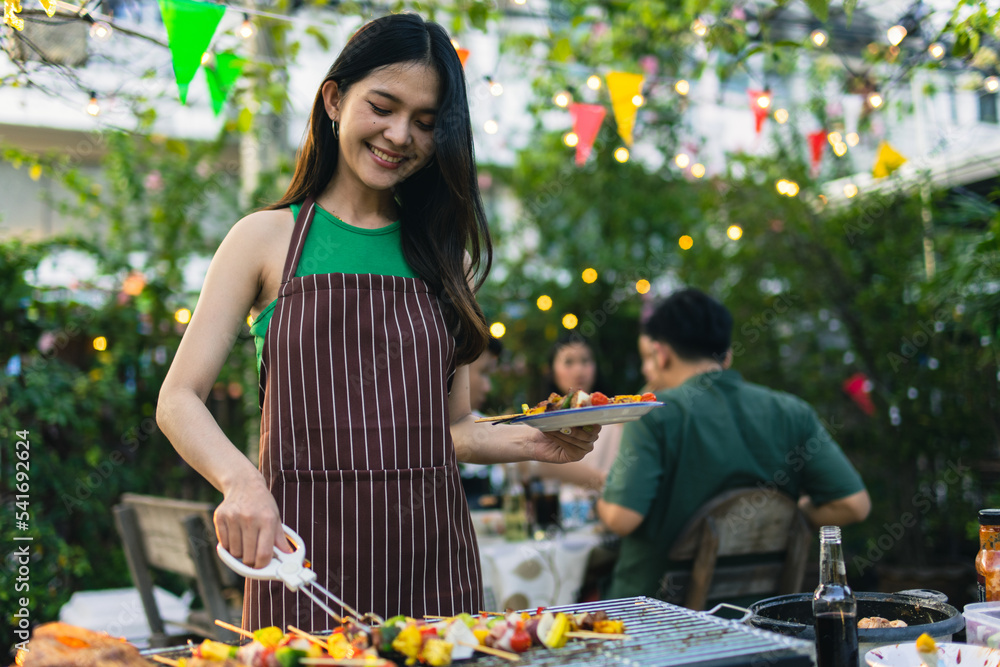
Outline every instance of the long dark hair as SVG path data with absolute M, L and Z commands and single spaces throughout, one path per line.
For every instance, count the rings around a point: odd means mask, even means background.
M 590 393 L 597 391 L 606 392 L 598 361 L 595 347 L 593 343 L 578 333 L 570 332 L 559 337 L 549 350 L 547 372 L 545 379 L 549 393 L 563 394 L 563 390 L 558 387 L 555 381 L 554 363 L 560 351 L 568 346 L 580 344 L 585 346 L 589 350 L 595 365 L 595 373 L 593 386 L 589 389 Z
M 484 351 L 489 335 L 485 319 L 473 292 L 481 287 L 492 265 L 492 242 L 478 185 L 470 115 L 463 67 L 447 33 L 441 26 L 412 13 L 389 15 L 366 23 L 351 37 L 322 82 L 336 81 L 341 95 L 378 68 L 399 63 L 426 63 L 436 70 L 441 84 L 441 97 L 434 128 L 435 156 L 430 166 L 419 170 L 397 186 L 394 193 L 400 205 L 403 255 L 409 265 L 437 293 L 446 320 L 457 342 L 457 364 L 472 362 Z M 315 99 L 305 140 L 297 155 L 293 178 L 283 197 L 267 209 L 282 208 L 320 194 L 330 182 L 336 170 L 338 157 L 337 142 L 322 98 L 322 83 Z M 467 250 L 472 261 L 468 267 L 464 264 Z M 469 287 L 469 279 L 475 277 L 474 288 Z

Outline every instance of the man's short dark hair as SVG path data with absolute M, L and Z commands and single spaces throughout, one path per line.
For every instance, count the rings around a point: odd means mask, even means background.
M 715 299 L 695 288 L 686 288 L 672 294 L 661 302 L 641 327 L 642 333 L 655 340 L 669 344 L 680 357 L 687 361 L 706 359 L 722 360 L 730 349 L 733 320 L 729 310 Z

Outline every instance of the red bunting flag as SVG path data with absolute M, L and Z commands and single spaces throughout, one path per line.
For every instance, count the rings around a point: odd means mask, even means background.
M 842 388 L 861 410 L 871 417 L 875 412 L 875 407 L 870 397 L 872 383 L 864 373 L 858 372 L 846 379 L 843 383 Z
M 573 131 L 579 140 L 576 146 L 576 163 L 579 167 L 584 165 L 590 153 L 606 113 L 605 107 L 599 105 L 573 103 L 569 108 L 573 121 Z
M 764 121 L 769 115 L 771 108 L 771 93 L 767 90 L 761 90 L 747 89 L 750 100 L 750 105 L 754 115 L 755 123 L 755 130 L 757 134 L 761 133 Z
M 811 154 L 811 164 L 814 171 L 816 171 L 822 159 L 827 143 L 827 132 L 823 129 L 810 133 L 808 137 Z

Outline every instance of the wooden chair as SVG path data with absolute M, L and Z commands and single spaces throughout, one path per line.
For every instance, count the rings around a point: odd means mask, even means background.
M 220 561 L 215 550 L 216 542 L 212 519 L 214 508 L 211 504 L 124 493 L 119 504 L 114 507 L 116 525 L 124 546 L 125 555 L 133 582 L 138 590 L 151 631 L 150 645 L 154 647 L 171 645 L 184 635 L 168 635 L 153 593 L 152 568 L 174 573 L 195 580 L 205 611 L 194 611 L 183 623 L 171 622 L 194 634 L 222 641 L 236 641 L 239 636 L 214 624 L 214 620 L 219 619 L 236 624 L 240 624 L 240 609 L 227 603 L 223 588 L 238 589 L 242 594 L 242 579 Z
M 663 599 L 697 610 L 705 610 L 708 601 L 756 595 L 760 598 L 800 592 L 807 560 L 812 531 L 794 500 L 784 494 L 755 488 L 743 488 L 722 493 L 701 507 L 689 521 L 667 555 L 671 562 L 692 562 L 689 568 L 666 572 L 661 582 L 660 594 Z M 764 556 L 768 558 L 742 558 L 754 562 L 739 564 L 719 564 L 719 558 Z

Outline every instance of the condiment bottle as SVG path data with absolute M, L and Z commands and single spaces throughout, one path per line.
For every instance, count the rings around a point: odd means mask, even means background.
M 857 667 L 859 660 L 857 621 L 857 604 L 854 594 L 847 582 L 840 528 L 835 526 L 823 526 L 820 531 L 820 582 L 813 595 L 813 609 L 816 637 L 817 667 Z
M 515 464 L 507 464 L 505 468 L 506 477 L 503 498 L 504 535 L 507 540 L 514 541 L 526 540 L 528 536 L 528 521 L 526 496 Z
M 1000 509 L 983 509 L 979 511 L 980 534 L 980 548 L 975 561 L 976 565 L 979 601 L 984 602 L 1000 600 Z

